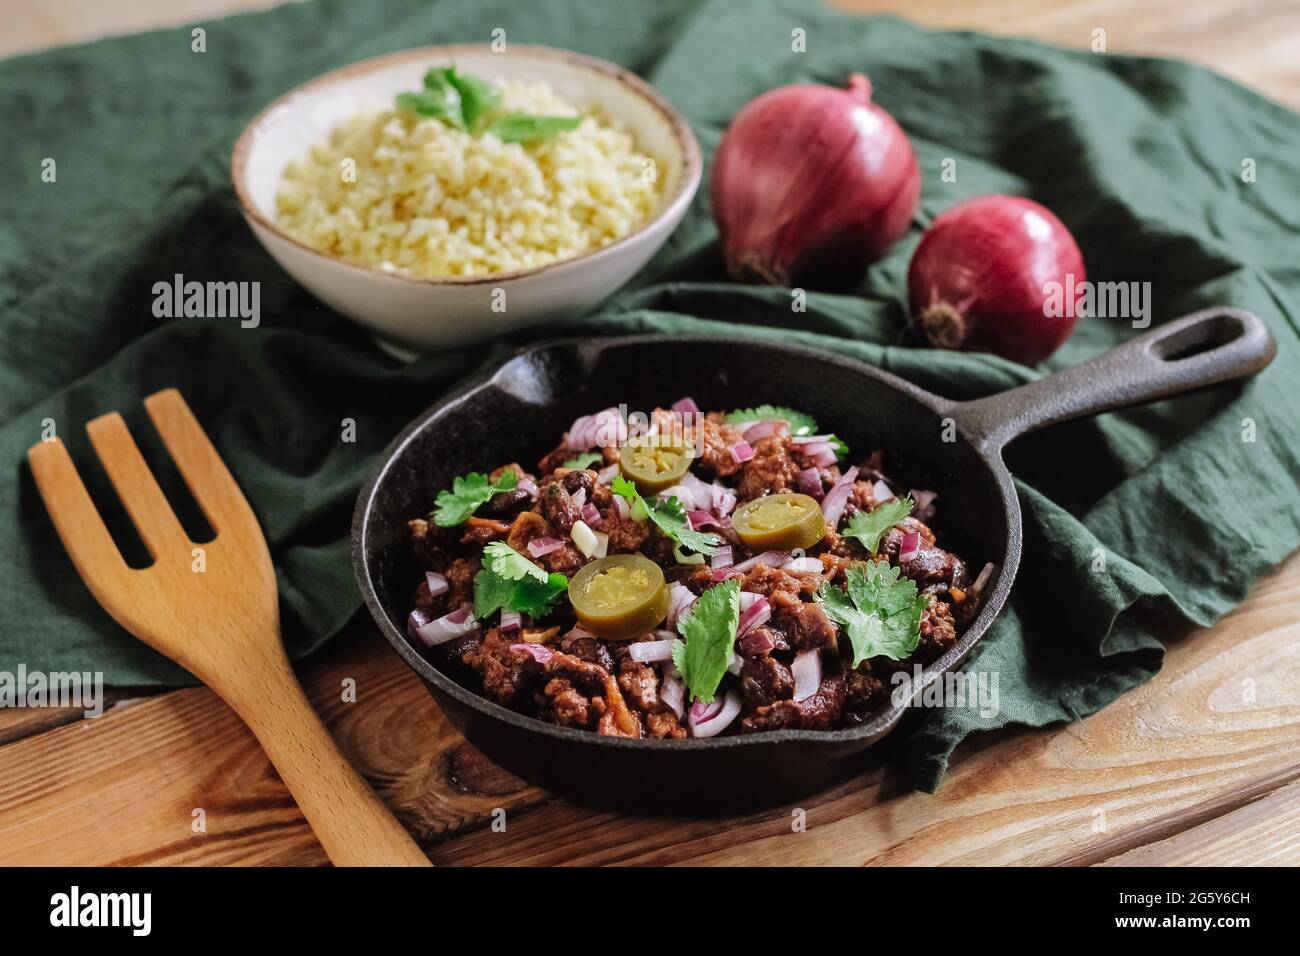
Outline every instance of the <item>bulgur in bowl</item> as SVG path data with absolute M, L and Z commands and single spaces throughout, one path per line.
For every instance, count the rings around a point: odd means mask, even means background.
M 487 44 L 460 44 L 405 51 L 374 58 L 326 74 L 280 97 L 251 122 L 234 146 L 231 177 L 243 214 L 259 240 L 285 269 L 322 301 L 371 329 L 382 346 L 398 354 L 469 344 L 558 315 L 578 314 L 593 307 L 631 278 L 663 244 L 690 204 L 701 175 L 700 150 L 687 122 L 648 84 L 614 64 L 567 51 L 514 44 L 497 53 Z M 437 109 L 412 109 L 408 102 L 444 77 L 488 91 L 492 100 L 474 124 L 465 124 L 458 108 L 454 122 Z M 475 91 L 462 86 L 467 117 Z

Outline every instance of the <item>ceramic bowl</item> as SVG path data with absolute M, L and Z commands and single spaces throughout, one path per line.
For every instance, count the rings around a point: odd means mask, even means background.
M 698 188 L 702 165 L 699 146 L 687 122 L 657 91 L 633 74 L 609 62 L 559 49 L 511 44 L 501 53 L 484 44 L 458 44 L 408 50 L 366 60 L 325 74 L 281 96 L 251 121 L 235 144 L 231 164 L 233 186 L 246 219 L 257 238 L 282 267 L 320 300 L 370 329 L 385 348 L 407 357 L 416 352 L 475 343 L 549 318 L 587 312 L 628 281 L 653 256 L 679 222 Z M 484 277 L 412 277 L 348 262 L 292 238 L 278 226 L 274 199 L 287 163 L 303 156 L 312 144 L 325 141 L 336 126 L 356 114 L 388 107 L 400 91 L 420 89 L 424 73 L 433 66 L 454 65 L 463 72 L 489 78 L 545 82 L 570 103 L 594 106 L 632 132 L 640 149 L 655 157 L 662 184 L 660 207 L 653 217 L 632 233 L 593 252 L 536 268 Z

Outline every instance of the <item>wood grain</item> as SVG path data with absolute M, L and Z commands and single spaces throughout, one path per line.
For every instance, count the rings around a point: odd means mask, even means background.
M 526 786 L 488 763 L 456 734 L 418 681 L 365 622 L 312 665 L 304 686 L 345 754 L 441 864 L 687 864 L 1080 863 L 1116 860 L 1142 845 L 1163 843 L 1180 829 L 1205 827 L 1248 809 L 1259 795 L 1300 778 L 1300 556 L 1295 556 L 1216 627 L 1177 641 L 1159 677 L 1082 722 L 1034 732 L 1008 732 L 961 749 L 938 794 L 912 793 L 892 762 L 803 802 L 807 832 L 792 833 L 792 806 L 737 817 L 691 821 L 599 813 Z M 324 858 L 252 736 L 210 691 L 184 690 L 0 747 L 0 863 L 322 863 Z M 1288 836 L 1269 846 L 1272 862 L 1300 863 L 1297 841 Z M 207 810 L 207 834 L 190 835 L 191 810 Z M 355 680 L 356 703 L 342 701 L 343 680 Z M 494 809 L 504 811 L 505 832 L 491 829 Z

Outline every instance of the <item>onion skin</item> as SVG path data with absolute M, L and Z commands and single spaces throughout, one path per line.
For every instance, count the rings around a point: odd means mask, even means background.
M 813 84 L 780 87 L 755 98 L 735 115 L 716 152 L 710 185 L 713 210 L 728 273 L 734 279 L 790 286 L 813 280 L 835 285 L 854 280 L 909 229 L 922 185 L 917 160 L 907 136 L 889 114 L 871 101 L 871 85 L 864 75 L 853 74 L 848 90 Z
M 1086 280 L 1083 257 L 1072 235 L 1056 216 L 1040 204 L 1021 197 L 991 195 L 965 200 L 940 214 L 922 236 L 908 270 L 908 291 L 913 321 L 935 347 L 987 351 L 1028 365 L 1048 358 L 1071 334 L 1076 322 L 1076 301 L 1066 296 L 1060 316 L 1047 316 L 1045 285 L 1058 282 L 1065 290 Z

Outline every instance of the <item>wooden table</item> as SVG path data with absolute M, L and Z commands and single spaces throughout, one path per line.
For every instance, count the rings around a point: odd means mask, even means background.
M 526 785 L 489 763 L 454 732 L 417 680 L 368 624 L 359 624 L 301 671 L 309 693 L 342 746 L 440 864 L 685 863 L 762 864 L 968 863 L 1193 864 L 1300 864 L 1300 554 L 1256 586 L 1244 605 L 1210 629 L 1170 637 L 1168 659 L 1157 678 L 1084 721 L 1039 731 L 1007 731 L 963 745 L 937 795 L 912 793 L 891 763 L 871 769 L 837 788 L 802 801 L 807 830 L 792 832 L 790 807 L 725 819 L 671 820 L 593 812 Z M 90 721 L 60 710 L 0 711 L 0 864 L 324 864 L 323 852 L 250 734 L 213 694 L 200 688 L 116 701 L 107 715 Z M 1213 66 L 1293 106 L 1300 106 L 1300 6 L 1238 0 L 1189 5 L 1181 0 L 1101 0 L 1071 7 L 1028 0 L 993 0 L 977 5 L 909 2 L 906 15 L 930 26 L 980 28 L 1086 47 L 1096 26 L 1107 30 L 1109 50 L 1183 56 Z M 161 0 L 111 6 L 94 0 L 56 0 L 7 14 L 0 55 L 271 4 L 264 0 Z M 887 10 L 896 4 L 853 0 L 855 10 Z M 356 681 L 356 703 L 343 702 L 342 685 L 350 677 Z M 206 832 L 193 832 L 197 809 L 202 809 Z M 489 825 L 505 811 L 505 832 Z

